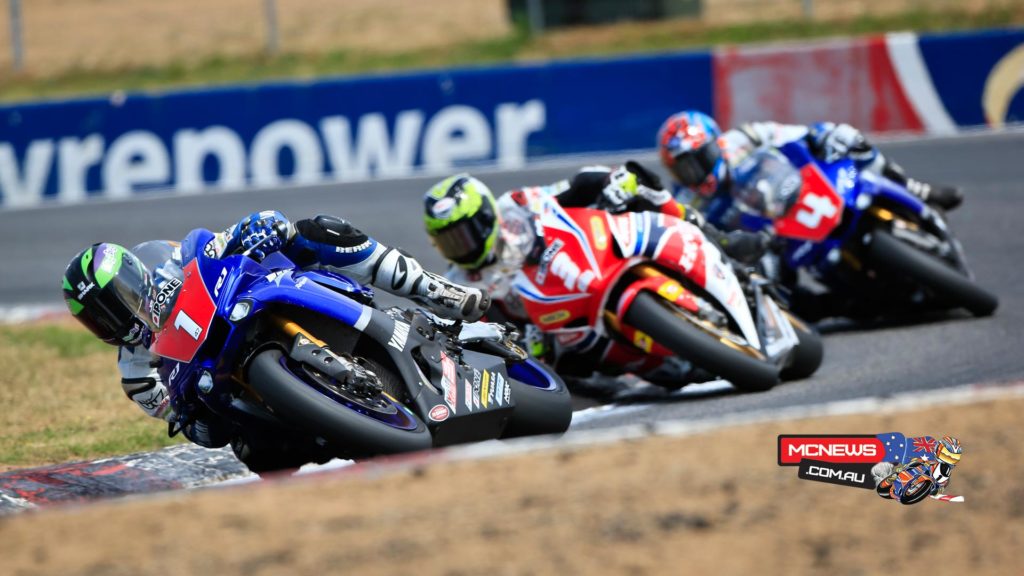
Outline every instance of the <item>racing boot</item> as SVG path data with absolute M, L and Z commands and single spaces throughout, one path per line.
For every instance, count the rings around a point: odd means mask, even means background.
M 963 190 L 957 187 L 933 185 L 911 178 L 907 178 L 906 187 L 910 192 L 928 204 L 946 211 L 950 211 L 958 207 L 963 202 Z
M 906 187 L 908 191 L 929 205 L 947 211 L 951 211 L 960 205 L 963 200 L 963 192 L 959 187 L 933 185 L 908 177 L 902 167 L 890 160 L 886 159 L 881 171 L 883 176 Z
M 432 272 L 423 271 L 420 285 L 413 295 L 414 299 L 427 305 L 434 312 L 442 316 L 452 319 L 473 322 L 481 319 L 490 307 L 491 301 L 490 295 L 484 291 L 479 289 L 454 283 Z

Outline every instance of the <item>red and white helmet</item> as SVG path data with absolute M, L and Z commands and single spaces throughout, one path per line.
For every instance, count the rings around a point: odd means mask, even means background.
M 664 122 L 659 130 L 658 137 L 659 154 L 664 165 L 678 183 L 704 196 L 708 196 L 714 193 L 725 178 L 727 169 L 718 141 L 721 131 L 716 122 L 708 115 L 697 111 L 684 111 L 673 115 Z

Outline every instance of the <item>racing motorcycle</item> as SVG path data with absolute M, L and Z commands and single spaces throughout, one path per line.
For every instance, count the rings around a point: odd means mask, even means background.
M 853 306 L 850 316 L 871 316 L 910 309 L 965 308 L 976 316 L 990 316 L 999 305 L 996 297 L 975 283 L 960 243 L 956 240 L 942 213 L 929 207 L 904 187 L 876 174 L 857 170 L 852 160 L 845 158 L 829 163 L 816 158 L 801 140 L 774 150 L 755 152 L 739 164 L 736 173 L 736 209 L 729 225 L 745 229 L 770 231 L 781 240 L 781 270 L 765 270 L 768 276 L 778 275 L 784 285 L 795 285 L 797 270 L 803 269 Z M 772 269 L 771 260 L 764 261 Z
M 242 253 L 215 258 L 203 249 L 214 236 L 207 230 L 195 230 L 183 241 L 182 254 L 196 254 L 181 270 L 181 277 L 164 284 L 154 305 L 164 323 L 154 335 L 152 350 L 165 360 L 160 372 L 168 384 L 171 403 L 183 423 L 201 408 L 223 419 L 245 438 L 285 438 L 325 457 L 358 458 L 496 438 L 563 432 L 571 420 L 570 398 L 563 382 L 547 368 L 530 358 L 514 342 L 516 333 L 493 324 L 448 322 L 421 311 L 376 307 L 372 290 L 344 276 L 325 270 L 300 270 L 282 253 L 274 253 L 259 262 Z
M 627 370 L 639 373 L 651 371 L 675 357 L 730 381 L 737 389 L 765 391 L 778 383 L 781 375 L 792 379 L 811 375 L 822 362 L 821 338 L 810 328 L 777 304 L 767 279 L 736 269 L 713 242 L 707 240 L 698 227 L 678 218 L 651 212 L 629 212 L 615 214 L 599 209 L 562 207 L 553 197 L 540 191 L 533 193 L 540 203 L 539 216 L 532 222 L 545 247 L 539 257 L 529 260 L 512 280 L 526 312 L 540 331 L 553 335 L 559 345 L 578 353 L 597 351 L 596 363 L 604 371 Z M 644 254 L 645 239 L 660 234 L 656 249 Z

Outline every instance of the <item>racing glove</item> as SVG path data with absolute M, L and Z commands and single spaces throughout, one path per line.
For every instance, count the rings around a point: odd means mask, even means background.
M 628 161 L 625 165 L 617 168 L 609 173 L 606 183 L 602 191 L 602 201 L 607 210 L 614 213 L 620 213 L 633 208 L 657 210 L 666 204 L 674 201 L 671 193 L 663 189 L 659 178 L 635 161 Z
M 249 255 L 258 260 L 262 260 L 269 254 L 280 250 L 288 239 L 293 236 L 293 227 L 286 217 L 282 213 L 272 210 L 268 210 L 251 214 L 242 219 L 231 231 L 231 237 L 227 243 L 227 254 L 237 250 L 250 250 Z
M 848 156 L 859 164 L 866 164 L 872 162 L 877 155 L 877 151 L 866 139 L 860 131 L 846 123 L 837 124 L 830 122 L 821 122 L 813 125 L 809 128 L 807 139 L 812 152 L 823 161 L 831 163 Z

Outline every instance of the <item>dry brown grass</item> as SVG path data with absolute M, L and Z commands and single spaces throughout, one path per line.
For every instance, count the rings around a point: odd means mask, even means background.
M 0 327 L 0 454 L 0 467 L 21 467 L 153 449 L 170 444 L 165 425 L 143 414 L 122 392 L 116 367 L 116 350 L 94 340 L 83 328 L 71 323 Z
M 23 2 L 24 39 L 27 69 L 37 76 L 48 76 L 75 69 L 102 70 L 195 62 L 215 56 L 235 56 L 259 53 L 265 47 L 266 31 L 262 0 L 27 0 Z M 310 54 L 336 50 L 372 51 L 382 53 L 403 52 L 501 36 L 510 30 L 503 0 L 277 0 L 281 50 Z M 0 14 L 0 67 L 7 68 L 11 62 L 6 4 Z
M 1016 399 L 890 415 L 861 415 L 739 427 L 686 438 L 654 438 L 490 460 L 425 465 L 405 472 L 324 477 L 53 510 L 9 518 L 0 523 L 0 557 L 11 574 L 123 574 L 316 575 L 356 571 L 372 574 L 902 574 L 915 567 L 930 574 L 1019 574 L 1024 543 L 1024 490 L 1019 480 L 1024 467 L 1015 447 L 1024 430 L 1020 417 L 1024 400 Z M 951 492 L 966 495 L 966 504 L 948 504 L 929 500 L 909 508 L 879 498 L 873 492 L 799 480 L 795 469 L 776 466 L 776 436 L 781 433 L 886 433 L 959 435 L 966 453 L 950 484 Z

